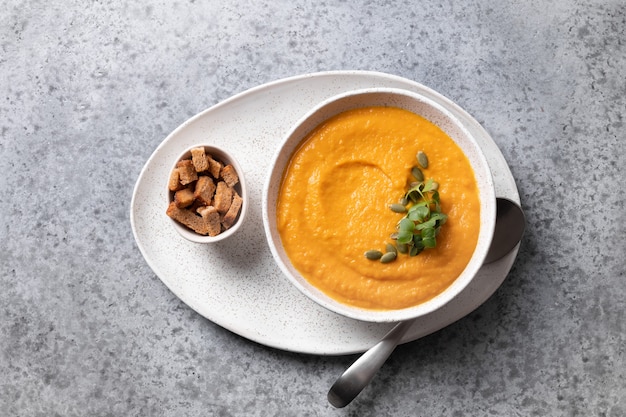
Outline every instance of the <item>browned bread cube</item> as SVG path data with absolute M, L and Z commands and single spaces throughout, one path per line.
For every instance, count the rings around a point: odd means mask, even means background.
M 186 185 L 198 179 L 198 176 L 194 166 L 191 160 L 182 160 L 177 163 L 177 167 L 179 170 L 179 175 L 181 185 Z
M 199 177 L 195 187 L 194 198 L 195 198 L 205 205 L 209 205 L 214 195 L 216 188 L 213 180 L 208 176 L 204 175 Z
M 197 173 L 205 171 L 209 169 L 209 164 L 203 147 L 200 147 L 191 149 L 192 162 Z
M 236 219 L 242 205 L 243 199 L 236 193 L 238 192 L 233 191 L 233 197 L 232 202 L 228 211 L 223 217 L 221 221 L 223 226 L 225 230 L 226 229 L 230 228 L 234 223 Z
M 174 201 L 177 207 L 182 208 L 190 206 L 194 201 L 194 193 L 190 188 L 186 188 L 175 192 L 174 197 Z
M 205 218 L 197 215 L 193 212 L 189 210 L 180 208 L 176 206 L 175 202 L 171 202 L 166 212 L 168 216 L 189 228 L 195 231 L 196 233 L 204 235 L 208 235 L 210 230 L 210 226 Z
M 221 175 L 224 180 L 228 186 L 233 187 L 238 183 L 239 179 L 236 171 L 232 165 L 228 165 L 224 167 L 223 167 L 221 171 Z
M 219 213 L 215 207 L 209 206 L 198 209 L 198 213 L 201 215 L 203 220 L 205 221 L 209 237 L 210 236 L 216 236 L 221 232 L 220 219 Z
M 207 155 L 207 160 L 209 167 L 209 171 L 214 178 L 217 179 L 220 177 L 221 170 L 223 165 L 219 162 L 215 160 L 209 155 Z
M 179 168 L 176 168 L 172 170 L 168 183 L 168 186 L 169 190 L 173 191 L 177 191 L 181 189 L 182 189 L 182 185 L 180 183 L 180 173 Z
M 214 205 L 217 210 L 221 213 L 226 213 L 230 207 L 232 201 L 233 191 L 224 181 L 220 181 L 217 185 L 215 193 L 214 201 Z

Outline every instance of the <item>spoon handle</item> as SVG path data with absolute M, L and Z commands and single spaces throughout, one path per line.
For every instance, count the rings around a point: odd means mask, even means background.
M 411 320 L 398 323 L 385 335 L 383 339 L 367 351 L 348 368 L 336 381 L 330 389 L 328 393 L 328 400 L 334 407 L 341 408 L 349 404 L 368 384 L 377 372 L 394 350 L 401 340 L 403 336 L 415 321 Z

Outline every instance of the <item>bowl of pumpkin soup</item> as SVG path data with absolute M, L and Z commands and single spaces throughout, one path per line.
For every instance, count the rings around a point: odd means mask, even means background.
M 262 204 L 265 233 L 274 259 L 288 280 L 307 297 L 331 311 L 354 319 L 373 322 L 391 322 L 412 319 L 435 311 L 457 296 L 472 280 L 481 267 L 490 245 L 495 225 L 496 210 L 494 185 L 488 164 L 479 145 L 462 123 L 443 107 L 420 94 L 398 89 L 376 88 L 348 92 L 323 101 L 298 121 L 285 137 L 273 160 L 264 186 Z

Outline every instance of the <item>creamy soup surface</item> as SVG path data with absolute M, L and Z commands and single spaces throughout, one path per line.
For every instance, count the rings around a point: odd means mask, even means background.
M 480 206 L 478 188 L 470 163 L 459 147 L 438 127 L 424 118 L 406 110 L 390 107 L 370 107 L 341 113 L 318 126 L 299 146 L 284 173 L 277 203 L 277 223 L 283 245 L 294 267 L 311 283 L 329 296 L 343 303 L 364 308 L 382 310 L 407 308 L 424 302 L 443 292 L 462 272 L 471 258 L 477 242 L 480 222 Z M 416 164 L 416 153 L 421 150 L 429 157 L 429 167 L 423 170 L 425 177 L 438 181 L 442 212 L 449 216 L 438 235 L 436 248 L 428 249 L 413 257 L 399 253 L 396 261 L 386 264 L 366 259 L 363 252 L 373 249 L 384 249 L 403 214 L 395 213 L 388 208 L 402 197 L 412 179 L 411 170 Z

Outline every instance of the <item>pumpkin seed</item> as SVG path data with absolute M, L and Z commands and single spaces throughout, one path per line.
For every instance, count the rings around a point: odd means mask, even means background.
M 397 245 L 397 249 L 399 253 L 405 254 L 408 253 L 409 249 L 409 247 L 407 244 L 403 243 L 398 243 Z
M 422 181 L 424 181 L 424 176 L 422 172 L 419 167 L 416 166 L 412 168 L 411 173 L 415 179 L 416 179 L 421 182 Z
M 409 201 L 407 197 L 404 197 L 400 199 L 399 204 L 403 205 L 404 206 L 408 205 Z
M 409 255 L 412 257 L 417 256 L 421 251 L 421 249 L 420 248 L 416 246 L 412 246 L 410 249 Z
M 394 252 L 387 252 L 380 258 L 380 262 L 383 263 L 389 263 L 395 260 L 397 256 L 398 255 Z
M 397 203 L 395 203 L 390 205 L 390 209 L 394 212 L 397 213 L 404 213 L 406 212 L 406 208 L 404 205 Z
M 383 255 L 384 254 L 380 251 L 376 250 L 369 250 L 365 252 L 365 257 L 370 260 L 376 260 L 380 259 Z
M 423 151 L 419 151 L 417 154 L 417 160 L 421 167 L 425 169 L 428 168 L 428 159 L 426 155 Z
M 435 181 L 433 181 L 431 187 L 432 190 L 434 191 L 438 190 L 439 187 L 439 183 Z
M 390 238 L 393 240 L 397 240 L 399 234 L 398 232 L 394 232 L 390 234 Z
M 386 252 L 393 252 L 397 254 L 397 250 L 395 246 L 393 244 L 389 243 L 387 243 L 386 246 Z

